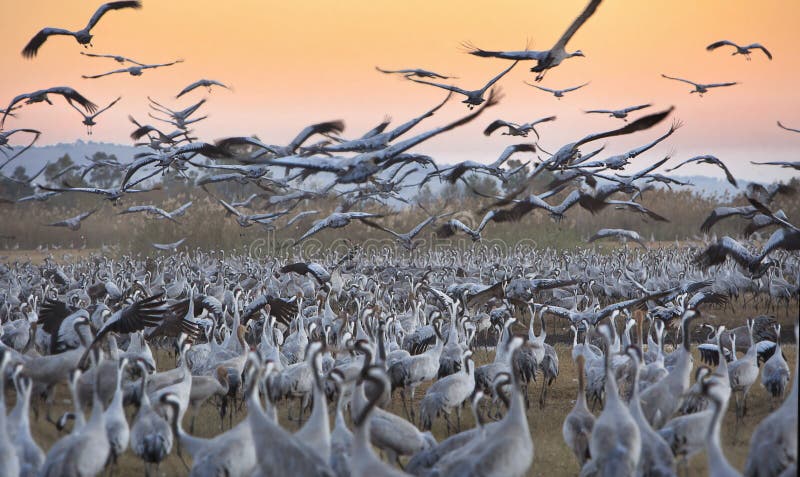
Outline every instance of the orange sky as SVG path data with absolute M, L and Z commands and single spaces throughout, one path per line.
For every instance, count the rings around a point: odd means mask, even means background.
M 453 83 L 474 90 L 509 64 L 503 60 L 478 58 L 464 53 L 458 44 L 466 39 L 485 49 L 523 49 L 528 40 L 533 49 L 549 49 L 588 0 L 502 0 L 482 2 L 412 0 L 400 2 L 366 0 L 283 2 L 262 1 L 144 0 L 144 9 L 109 12 L 94 30 L 93 52 L 124 55 L 149 64 L 183 58 L 186 62 L 166 69 L 145 71 L 143 76 L 117 75 L 94 80 L 81 79 L 80 74 L 94 74 L 118 68 L 116 61 L 79 56 L 83 48 L 68 36 L 49 39 L 32 62 L 19 55 L 27 41 L 43 26 L 77 29 L 85 24 L 100 1 L 27 0 L 3 3 L 0 98 L 3 107 L 16 94 L 53 86 L 72 86 L 102 107 L 121 94 L 123 101 L 99 118 L 92 140 L 130 143 L 128 113 L 144 121 L 147 111 L 147 94 L 174 107 L 184 107 L 207 95 L 202 89 L 175 101 L 174 96 L 185 85 L 204 76 L 232 85 L 235 91 L 215 90 L 202 110 L 211 117 L 195 128 L 201 139 L 210 141 L 223 136 L 257 134 L 267 142 L 284 143 L 305 125 L 322 120 L 345 119 L 345 136 L 359 136 L 388 114 L 401 123 L 443 99 L 443 91 L 380 74 L 372 67 L 398 68 L 419 67 L 461 77 Z M 777 128 L 775 120 L 800 128 L 796 83 L 800 72 L 796 22 L 800 15 L 800 2 L 719 0 L 606 0 L 568 45 L 568 50 L 581 49 L 587 57 L 570 59 L 549 72 L 542 85 L 561 89 L 591 80 L 590 85 L 559 100 L 522 83 L 533 79 L 529 63 L 522 63 L 500 82 L 506 98 L 476 122 L 416 148 L 445 162 L 466 159 L 490 162 L 514 139 L 502 136 L 486 138 L 479 132 L 495 117 L 520 123 L 555 113 L 557 122 L 541 126 L 542 146 L 549 151 L 586 133 L 620 126 L 622 121 L 581 113 L 584 109 L 615 108 L 652 101 L 659 108 L 674 105 L 685 126 L 657 150 L 634 162 L 633 171 L 673 150 L 678 161 L 700 153 L 715 154 L 727 162 L 735 174 L 749 179 L 786 177 L 786 170 L 750 166 L 748 160 L 800 160 L 796 152 L 800 137 Z M 22 111 L 7 127 L 35 127 L 43 131 L 42 144 L 87 138 L 78 113 L 58 99 L 55 107 L 36 105 Z M 761 42 L 775 55 L 771 62 L 758 52 L 750 63 L 726 51 L 706 52 L 704 46 L 720 38 L 742 43 Z M 688 94 L 690 86 L 659 78 L 660 72 L 703 82 L 740 81 L 740 85 L 713 91 L 702 98 Z M 648 141 L 667 130 L 666 124 L 656 130 L 608 143 L 607 151 L 614 154 Z M 422 127 L 434 127 L 467 111 L 455 99 Z M 684 172 L 718 176 L 720 172 L 705 165 Z

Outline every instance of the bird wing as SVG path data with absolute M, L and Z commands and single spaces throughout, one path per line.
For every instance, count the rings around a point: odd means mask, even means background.
M 586 82 L 588 83 L 581 84 L 581 85 L 561 90 L 562 92 L 563 93 L 564 93 L 576 90 L 581 88 L 589 84 L 591 82 Z
M 628 113 L 639 110 L 647 108 L 653 105 L 649 103 L 645 104 L 628 107 L 623 109 L 624 112 Z
M 182 117 L 187 118 L 190 116 L 199 109 L 199 107 L 203 105 L 206 101 L 205 97 L 197 103 L 191 106 L 190 106 L 183 110 L 178 112 L 178 114 L 184 116 Z
M 488 99 L 478 108 L 465 116 L 448 124 L 439 127 L 392 145 L 375 154 L 380 162 L 388 160 L 426 140 L 437 135 L 456 128 L 470 122 L 482 114 L 485 109 L 495 106 L 503 96 L 495 89 L 490 91 Z
M 541 123 L 553 121 L 557 119 L 557 117 L 555 116 L 547 116 L 549 117 L 544 117 L 531 122 L 530 125 L 532 127 L 537 125 Z
M 506 127 L 514 128 L 518 126 L 500 119 L 497 119 L 488 125 L 483 132 L 484 135 L 489 136 L 497 129 L 505 126 Z
M 144 205 L 146 206 L 131 206 L 122 211 L 118 212 L 117 216 L 118 215 L 122 215 L 134 213 L 145 212 L 150 212 L 155 213 L 156 209 L 154 206 Z
M 529 84 L 526 80 L 525 84 L 547 92 L 555 94 L 558 91 L 549 88 L 534 84 L 530 83 Z
M 155 248 L 161 250 L 166 250 L 164 251 L 172 250 L 176 248 L 182 244 L 186 239 L 187 238 L 183 238 L 175 242 L 166 244 L 154 243 L 150 244 Z
M 47 226 L 58 227 L 69 227 L 71 224 L 70 219 L 65 219 L 67 220 L 64 220 L 47 224 Z
M 176 97 L 176 99 L 198 87 L 203 86 L 205 80 L 198 80 L 182 89 Z
M 362 219 L 361 222 L 368 226 L 382 231 L 399 238 L 401 235 L 391 230 L 376 222 L 372 221 L 368 219 Z
M 25 99 L 30 98 L 31 94 L 29 93 L 25 93 L 17 96 L 13 98 L 9 105 L 5 110 L 3 114 L 2 119 L 0 119 L 0 128 L 1 130 L 6 118 L 11 112 L 14 108 L 15 104 Z
M 132 132 L 130 136 L 133 140 L 137 140 L 151 132 L 157 132 L 161 136 L 165 136 L 162 132 L 156 128 L 150 125 L 140 125 L 137 129 Z
M 602 0 L 590 0 L 590 1 L 583 11 L 573 22 L 555 44 L 553 50 L 565 48 L 570 39 L 578 30 L 595 12 Z
M 149 155 L 151 156 L 146 156 L 139 159 L 130 164 L 126 169 L 125 175 L 122 181 L 122 187 L 124 188 L 136 172 L 143 167 L 150 164 L 160 161 L 160 157 L 156 155 Z
M 146 327 L 150 327 L 157 326 L 163 318 L 167 309 L 163 306 L 167 303 L 163 298 L 163 292 L 137 301 L 127 306 L 112 316 L 97 333 L 96 341 L 109 332 L 124 333 L 129 333 L 141 331 Z
M 726 40 L 722 40 L 714 42 L 706 47 L 706 50 L 711 51 L 712 51 L 722 46 L 729 45 L 738 48 L 738 45 L 730 41 Z
M 700 230 L 705 233 L 708 233 L 713 226 L 719 221 L 725 218 L 729 217 L 733 215 L 741 215 L 739 208 L 719 207 L 714 209 L 708 217 L 704 221 L 701 225 Z
M 98 8 L 90 19 L 85 28 L 88 31 L 92 29 L 107 11 L 124 9 L 126 8 L 139 9 L 143 6 L 140 0 L 127 0 L 125 1 L 117 1 L 105 3 Z
M 225 201 L 221 199 L 218 199 L 218 201 L 226 210 L 232 214 L 236 215 L 237 217 L 241 217 L 242 215 L 238 210 Z
M 633 201 L 609 200 L 604 203 L 603 207 L 604 205 L 616 205 L 617 208 L 626 207 L 634 209 L 636 211 L 646 215 L 652 219 L 657 221 L 664 222 L 669 222 L 668 219 L 652 211 L 641 204 Z
M 99 208 L 97 208 L 90 211 L 83 213 L 76 217 L 79 222 L 84 220 L 99 210 Z
M 536 144 L 532 143 L 523 143 L 507 146 L 498 158 L 497 160 L 487 166 L 488 168 L 493 169 L 499 168 L 506 161 L 510 158 L 510 156 L 518 152 L 536 152 Z
M 479 237 L 479 233 L 471 229 L 459 220 L 455 219 L 451 219 L 451 220 L 437 230 L 437 235 L 441 238 L 445 238 L 453 235 L 457 231 L 461 231 L 469 235 L 474 238 Z
M 800 133 L 800 129 L 788 128 L 790 127 L 785 126 L 779 121 L 777 121 L 777 125 L 781 128 L 785 130 L 797 133 Z
M 310 229 L 298 239 L 297 244 L 314 235 L 319 232 L 323 229 L 327 227 L 329 222 L 329 217 L 318 220 L 314 223 Z
M 38 312 L 39 321 L 42 323 L 42 329 L 51 335 L 57 334 L 62 323 L 65 318 L 73 313 L 77 310 L 66 303 L 52 298 L 46 297 Z
M 502 71 L 497 75 L 490 80 L 480 91 L 486 91 L 512 69 L 513 69 L 520 60 L 516 60 L 507 68 Z
M 772 54 L 762 45 L 758 43 L 754 43 L 750 45 L 749 44 L 748 48 L 754 48 L 762 50 L 763 53 L 767 56 L 769 60 L 772 60 Z
M 605 238 L 611 236 L 617 235 L 617 229 L 605 229 L 605 228 L 598 231 L 587 240 L 588 243 L 591 243 L 599 239 Z
M 392 70 L 386 70 L 381 68 L 375 65 L 375 69 L 380 72 L 387 74 L 392 74 L 396 73 L 405 74 L 410 74 L 415 73 L 415 70 L 410 69 Z
M 584 112 L 587 114 L 595 113 L 606 114 L 611 114 L 617 112 L 614 110 L 597 109 L 595 110 L 588 110 Z
M 68 101 L 75 101 L 86 109 L 87 112 L 94 113 L 97 111 L 97 105 L 87 99 L 75 90 L 73 88 L 65 87 L 54 87 L 46 90 L 46 93 L 51 94 L 57 94 L 63 96 Z
M 545 58 L 548 52 L 549 51 L 535 51 L 531 50 L 517 51 L 492 51 L 481 49 L 468 42 L 463 42 L 462 45 L 466 52 L 472 55 L 482 57 L 493 57 L 510 60 L 540 60 Z
M 593 134 L 587 136 L 575 143 L 576 148 L 586 143 L 599 139 L 616 136 L 630 134 L 639 131 L 648 129 L 663 121 L 672 111 L 675 107 L 670 107 L 669 109 L 640 118 L 619 129 L 614 130 L 601 133 Z
M 558 306 L 548 305 L 543 308 L 542 313 L 550 313 L 557 316 L 562 318 L 571 319 L 571 315 L 570 310 Z
M 181 216 L 185 213 L 185 211 L 194 203 L 191 201 L 189 201 L 170 213 L 170 215 L 174 217 Z
M 162 67 L 171 66 L 176 64 L 181 63 L 185 60 L 179 59 L 174 61 L 166 63 L 158 64 L 150 64 L 142 65 L 141 68 L 144 69 L 150 69 Z
M 412 229 L 407 235 L 409 239 L 413 239 L 415 237 L 428 225 L 436 220 L 436 216 L 431 216 L 421 222 Z M 366 220 L 362 220 L 362 222 L 366 222 Z
M 103 112 L 109 109 L 114 106 L 117 102 L 121 100 L 121 96 L 120 96 L 105 107 L 97 111 L 93 116 L 95 117 L 99 115 Z
M 780 228 L 772 234 L 763 248 L 760 254 L 761 258 L 767 257 L 771 252 L 777 249 L 783 249 L 789 251 L 797 250 L 800 246 L 800 232 L 784 228 Z
M 412 78 L 408 78 L 408 80 L 437 87 L 468 96 L 470 92 L 460 88 L 456 86 L 432 82 L 424 80 L 416 79 Z
M 344 129 L 344 122 L 340 120 L 334 120 L 336 121 L 331 121 L 314 124 L 306 127 L 288 144 L 287 149 L 292 153 L 310 137 L 315 134 L 340 134 Z
M 721 87 L 730 86 L 738 84 L 737 82 L 725 82 L 721 83 L 715 83 L 703 85 L 707 88 Z
M 151 97 L 147 96 L 147 97 L 150 102 L 150 107 L 155 110 L 171 116 L 175 116 L 176 112 L 162 105 L 151 98 Z
M 215 143 L 218 148 L 226 150 L 234 146 L 243 145 L 252 145 L 263 149 L 272 154 L 278 154 L 274 146 L 268 145 L 252 137 L 231 137 L 218 140 Z
M 359 139 L 368 139 L 382 133 L 388 126 L 391 122 L 391 118 L 387 116 L 382 122 L 362 135 Z
M 743 267 L 748 268 L 755 261 L 756 257 L 741 244 L 730 237 L 726 236 L 714 243 L 710 245 L 696 256 L 694 260 L 701 268 L 706 269 L 712 266 L 722 264 L 729 255 Z
M 132 67 L 126 67 L 128 68 L 123 68 L 114 70 L 104 73 L 93 75 L 82 75 L 82 78 L 87 79 L 94 79 L 119 73 L 126 73 L 130 71 Z
M 668 76 L 669 75 L 662 74 L 661 76 L 668 79 L 679 81 L 690 84 L 694 86 L 697 86 L 698 84 L 688 80 L 680 78 Z
M 701 155 L 688 159 L 677 166 L 667 170 L 669 172 L 674 170 L 688 163 L 693 162 L 703 163 L 702 162 L 713 164 L 721 168 L 724 172 L 729 183 L 735 187 L 739 187 L 736 180 L 722 161 L 714 156 L 710 155 Z
M 493 210 L 489 210 L 484 216 L 482 220 L 476 230 L 477 233 L 481 233 L 482 231 L 488 223 L 488 222 L 492 220 L 496 214 L 497 213 Z
M 26 58 L 31 58 L 35 57 L 39 49 L 49 36 L 54 35 L 74 36 L 76 34 L 71 31 L 59 28 L 52 28 L 48 27 L 41 30 L 29 41 L 22 51 L 22 55 Z

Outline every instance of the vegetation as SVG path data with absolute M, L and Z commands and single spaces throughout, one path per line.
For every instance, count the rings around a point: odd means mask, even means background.
M 115 204 L 91 194 L 63 193 L 44 202 L 30 201 L 14 205 L 0 202 L 0 248 L 33 249 L 47 247 L 82 248 L 114 250 L 121 253 L 152 251 L 151 242 L 170 243 L 186 237 L 185 246 L 232 250 L 268 242 L 272 253 L 282 253 L 317 220 L 332 212 L 338 201 L 330 200 L 333 190 L 325 197 L 269 206 L 268 197 L 287 193 L 267 179 L 260 184 L 230 182 L 199 187 L 195 185 L 196 175 L 186 176 L 183 171 L 171 171 L 159 179 L 156 189 L 147 193 L 127 194 Z M 694 191 L 659 188 L 644 192 L 641 201 L 644 206 L 668 218 L 670 222 L 655 222 L 643 216 L 609 206 L 595 216 L 576 205 L 558 222 L 539 209 L 515 223 L 490 223 L 483 234 L 486 244 L 501 243 L 509 247 L 521 243 L 545 247 L 570 248 L 581 244 L 601 227 L 633 229 L 647 241 L 663 242 L 703 240 L 700 225 L 716 206 L 724 205 L 748 205 L 744 196 L 706 197 Z M 381 222 L 391 229 L 401 232 L 408 231 L 427 217 L 427 212 L 438 214 L 455 209 L 460 211 L 447 218 L 456 218 L 470 226 L 476 226 L 483 216 L 481 209 L 491 204 L 491 199 L 476 196 L 463 182 L 432 188 L 432 181 L 407 196 L 420 205 L 406 205 L 398 201 L 386 205 L 370 199 L 352 208 L 385 214 Z M 35 183 L 80 186 L 90 183 L 98 187 L 110 187 L 120 183 L 122 172 L 108 167 L 92 169 L 83 179 L 79 170 L 68 170 L 75 163 L 68 155 L 49 165 Z M 243 213 L 256 213 L 292 209 L 271 228 L 257 225 L 242 229 L 218 202 L 216 197 L 230 201 L 243 200 L 252 194 L 260 194 Z M 520 173 L 504 185 L 486 176 L 469 175 L 464 182 L 483 195 L 500 196 L 517 189 L 525 173 Z M 131 205 L 154 205 L 170 212 L 190 200 L 193 204 L 177 224 L 141 214 L 116 215 Z M 345 237 L 389 242 L 389 235 L 355 222 L 347 230 Z M 96 208 L 101 209 L 84 222 L 77 232 L 45 225 Z M 36 193 L 32 186 L 4 180 L 0 184 L 0 197 L 19 198 Z M 711 234 L 739 236 L 744 228 L 745 220 L 734 218 L 717 223 Z M 790 218 L 798 216 L 800 196 L 778 196 L 772 205 L 775 210 L 783 209 Z M 341 231 L 326 230 L 316 236 L 314 246 L 326 246 L 342 236 Z M 439 244 L 431 227 L 420 235 L 422 249 Z M 305 210 L 318 210 L 318 214 L 304 218 L 285 228 L 288 219 Z M 25 170 L 18 166 L 10 176 L 21 181 L 27 180 Z M 549 178 L 541 177 L 533 186 L 533 190 L 542 191 Z M 456 245 L 471 246 L 471 241 L 465 236 L 456 236 Z M 557 204 L 569 192 L 565 191 L 546 200 Z M 114 156 L 97 153 L 93 160 L 115 160 Z M 318 178 L 307 188 L 322 190 L 322 181 Z M 791 186 L 800 187 L 799 179 L 792 179 Z M 522 166 L 517 161 L 509 167 Z

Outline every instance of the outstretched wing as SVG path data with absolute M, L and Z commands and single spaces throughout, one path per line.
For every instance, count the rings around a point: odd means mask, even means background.
M 99 7 L 90 19 L 85 29 L 90 30 L 96 25 L 105 13 L 112 10 L 116 10 L 128 8 L 137 9 L 141 9 L 142 5 L 141 1 L 137 0 L 127 0 L 125 1 L 118 1 L 105 3 Z
M 38 52 L 38 50 L 50 35 L 57 35 L 74 36 L 74 33 L 68 30 L 57 28 L 49 28 L 49 27 L 41 30 L 29 41 L 22 51 L 23 58 L 32 58 L 36 56 Z
M 62 95 L 67 101 L 75 101 L 86 109 L 87 112 L 94 113 L 97 111 L 97 105 L 86 98 L 72 88 L 66 87 L 54 87 L 46 90 L 46 93 Z
M 756 43 L 749 45 L 748 48 L 760 49 L 767 56 L 769 60 L 772 60 L 772 54 L 762 45 L 758 43 Z
M 730 41 L 726 40 L 722 40 L 713 43 L 707 46 L 705 50 L 712 51 L 722 46 L 730 45 L 731 46 L 738 48 L 738 45 Z
M 447 90 L 461 94 L 467 96 L 469 95 L 469 92 L 465 90 L 455 86 L 432 82 L 424 80 L 415 79 L 409 77 L 408 80 L 424 84 L 426 84 Z
M 493 85 L 512 69 L 515 67 L 519 60 L 516 60 L 507 68 L 502 71 L 497 75 L 490 80 L 480 91 L 485 91 Z
M 497 119 L 488 125 L 483 132 L 484 135 L 489 136 L 497 129 L 503 127 L 508 127 L 512 128 L 517 126 L 500 119 Z
M 600 139 L 610 137 L 629 134 L 631 133 L 648 129 L 663 121 L 672 111 L 675 107 L 671 107 L 664 111 L 646 116 L 634 121 L 623 127 L 615 130 L 589 135 L 577 142 L 574 147 L 578 147 L 586 143 Z
M 578 16 L 559 39 L 554 46 L 553 49 L 561 49 L 565 48 L 570 39 L 578 30 L 595 12 L 602 0 L 591 0 L 580 15 Z
M 563 89 L 562 92 L 568 92 L 576 90 L 581 88 L 589 84 L 589 82 L 582 84 L 581 85 L 569 88 Z
M 668 79 L 679 81 L 690 84 L 694 86 L 695 86 L 698 84 L 691 81 L 684 79 L 670 76 L 663 74 L 661 76 Z
M 705 87 L 708 88 L 721 87 L 730 86 L 738 84 L 737 82 L 724 82 L 722 83 L 718 83 L 706 84 Z

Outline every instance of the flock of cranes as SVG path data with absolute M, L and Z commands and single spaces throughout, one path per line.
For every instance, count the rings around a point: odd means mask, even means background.
M 663 223 L 670 219 L 638 201 L 653 184 L 684 184 L 658 171 L 672 158 L 621 175 L 634 160 L 674 134 L 682 125 L 675 119 L 660 136 L 623 154 L 603 157 L 604 145 L 586 152 L 587 144 L 658 128 L 674 113 L 671 106 L 628 119 L 653 104 L 585 111 L 624 120 L 621 127 L 585 135 L 549 153 L 536 143 L 509 144 L 491 164 L 466 161 L 444 166 L 415 150 L 420 144 L 480 119 L 503 98 L 497 85 L 520 61 L 535 61 L 533 86 L 559 98 L 590 83 L 562 90 L 541 86 L 547 71 L 584 52 L 565 50 L 572 37 L 597 11 L 603 0 L 591 0 L 550 50 L 489 51 L 464 43 L 469 54 L 512 62 L 475 91 L 439 82 L 458 78 L 416 68 L 377 71 L 448 91 L 445 99 L 395 128 L 388 118 L 361 135 L 347 136 L 341 119 L 310 124 L 285 146 L 250 137 L 226 137 L 209 143 L 192 136 L 191 125 L 203 120 L 204 98 L 182 109 L 148 97 L 153 125 L 129 117 L 139 152 L 130 164 L 99 159 L 54 175 L 110 168 L 120 173 L 117 186 L 50 184 L 27 178 L 39 191 L 27 196 L 2 198 L 4 208 L 67 194 L 87 194 L 117 205 L 158 187 L 157 178 L 167 172 L 208 171 L 195 182 L 240 227 L 278 228 L 316 217 L 284 257 L 263 257 L 187 249 L 190 236 L 151 245 L 162 253 L 154 257 L 132 256 L 0 264 L 0 431 L 0 476 L 87 476 L 119 470 L 120 457 L 132 452 L 152 476 L 172 453 L 191 457 L 190 475 L 371 476 L 522 476 L 537 468 L 529 414 L 548 411 L 548 391 L 566 366 L 576 370 L 575 404 L 563 422 L 562 437 L 585 476 L 675 476 L 693 454 L 706 450 L 710 475 L 740 475 L 725 457 L 721 422 L 732 396 L 738 424 L 748 419 L 748 395 L 759 380 L 775 407 L 752 434 L 744 476 L 796 475 L 798 385 L 781 347 L 789 335 L 772 316 L 741 316 L 792 302 L 800 290 L 800 229 L 774 203 L 776 196 L 795 194 L 788 184 L 750 184 L 742 190 L 750 205 L 713 209 L 702 229 L 734 215 L 749 220 L 744 236 L 770 227 L 770 238 L 761 244 L 724 236 L 699 249 L 688 245 L 654 249 L 634 230 L 599 227 L 587 242 L 610 238 L 639 245 L 605 254 L 593 249 L 498 249 L 480 243 L 492 223 L 517 222 L 538 209 L 560 221 L 575 205 L 595 214 L 612 207 Z M 368 210 L 371 205 L 410 201 L 401 191 L 433 181 L 456 184 L 472 174 L 521 185 L 499 197 L 473 191 L 488 202 L 474 222 L 446 211 L 431 212 L 408 232 L 393 230 L 383 221 L 390 212 Z M 80 113 L 90 135 L 97 117 L 122 99 L 101 108 L 71 87 L 53 87 L 14 96 L 0 118 L 0 171 L 32 147 L 43 133 L 33 128 L 4 129 L 6 122 L 20 122 L 28 105 L 62 98 Z M 387 258 L 353 244 L 345 255 L 323 250 L 311 261 L 302 258 L 300 245 L 326 229 L 344 229 L 355 222 L 380 231 L 407 251 Z M 71 36 L 84 47 L 92 46 L 92 29 L 108 11 L 141 9 L 141 1 L 116 1 L 101 5 L 81 31 L 45 27 L 24 47 L 23 56 L 33 59 L 51 36 Z M 192 201 L 172 210 L 152 204 L 129 204 L 116 215 L 144 214 L 178 231 Z M 557 117 L 549 116 L 525 123 L 496 118 L 482 133 L 525 138 Z M 265 190 L 264 208 L 252 211 L 257 194 L 238 202 L 216 196 L 210 184 L 251 184 Z M 470 111 L 451 122 L 418 132 L 456 94 Z M 199 409 L 210 406 L 219 411 L 219 433 L 207 439 L 193 434 Z M 180 63 L 143 64 L 123 56 L 80 52 L 133 65 L 86 78 L 141 72 Z M 426 229 L 440 239 L 467 237 L 473 247 L 416 250 Z M 740 185 L 721 159 L 707 153 L 682 160 L 664 173 L 692 163 L 719 167 L 733 188 Z M 53 445 L 44 449 L 31 427 L 44 419 L 63 432 Z M 73 410 L 59 418 L 50 414 L 61 385 L 68 387 Z M 313 198 L 331 198 L 338 206 L 324 218 L 315 210 L 294 210 Z M 729 45 L 746 58 L 758 48 L 772 61 L 771 53 L 757 42 L 743 47 L 723 39 L 706 47 L 710 51 Z M 97 212 L 96 208 L 47 225 L 76 231 Z M 200 79 L 177 92 L 176 99 L 202 88 L 232 88 L 216 80 Z M 702 317 L 713 309 L 741 317 L 718 327 Z M 698 95 L 736 82 L 704 84 L 662 75 L 692 85 Z M 559 332 L 571 333 L 571 345 L 554 347 Z M 535 178 L 552 177 L 545 190 L 532 191 Z M 303 183 L 312 176 L 329 182 L 314 190 Z M 531 154 L 521 166 L 508 167 L 511 156 Z M 464 430 L 462 412 L 471 410 L 475 426 Z M 529 386 L 538 386 L 538 410 L 530 402 Z M 447 432 L 439 442 L 431 431 L 443 422 Z M 798 163 L 767 163 L 799 170 Z M 693 348 L 706 364 L 695 367 Z M 5 400 L 12 395 L 15 405 L 7 413 Z
M 191 457 L 190 475 L 524 475 L 537 465 L 528 414 L 552 412 L 548 391 L 569 366 L 578 377 L 574 406 L 563 422 L 563 438 L 584 475 L 675 475 L 693 454 L 706 450 L 710 474 L 732 470 L 722 449 L 721 419 L 733 397 L 738 422 L 752 421 L 752 386 L 762 386 L 771 399 L 772 412 L 755 427 L 744 475 L 792 475 L 796 468 L 798 386 L 780 344 L 787 336 L 772 316 L 761 316 L 725 327 L 704 323 L 704 314 L 724 309 L 755 310 L 796 296 L 799 287 L 780 277 L 800 273 L 798 256 L 781 251 L 780 272 L 755 281 L 733 263 L 702 269 L 690 247 L 666 249 L 623 249 L 615 255 L 598 255 L 589 248 L 566 253 L 555 249 L 504 251 L 498 248 L 452 249 L 376 263 L 375 251 L 357 249 L 345 256 L 324 252 L 319 263 L 208 252 L 177 252 L 154 258 L 92 259 L 2 265 L 0 382 L 17 395 L 12 410 L 0 412 L 3 475 L 95 475 L 114 468 L 126 452 L 142 460 L 150 476 L 171 453 Z M 218 433 L 208 439 L 194 435 L 196 415 L 203 405 L 219 410 Z M 73 409 L 63 416 L 51 416 L 52 404 L 62 383 L 70 389 Z M 62 436 L 49 448 L 43 448 L 32 425 L 50 425 L 60 428 Z M 471 409 L 476 427 L 463 428 L 463 408 Z M 571 329 L 570 345 L 550 338 Z M 538 406 L 533 406 L 528 386 L 538 387 Z M 436 426 L 445 434 L 440 442 L 429 431 Z M 177 366 L 170 358 L 169 350 L 178 350 Z M 695 347 L 705 365 L 694 364 Z

